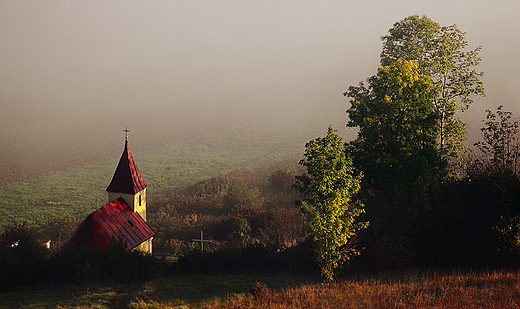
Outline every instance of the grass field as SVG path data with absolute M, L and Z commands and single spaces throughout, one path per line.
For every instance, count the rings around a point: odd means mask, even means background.
M 465 273 L 454 272 L 450 273 L 409 271 L 405 272 L 374 275 L 362 275 L 332 283 L 320 283 L 311 277 L 282 274 L 263 274 L 253 273 L 230 275 L 218 274 L 168 277 L 143 284 L 118 285 L 114 286 L 75 286 L 51 287 L 0 294 L 0 308 L 209 308 L 462 308 L 517 308 L 520 304 L 520 273 L 504 271 L 499 272 Z M 251 292 L 255 282 L 264 282 L 269 290 L 266 294 L 259 294 L 255 297 Z
M 311 139 L 326 134 L 328 123 L 321 115 L 303 115 L 302 119 L 316 118 L 311 122 L 307 121 L 288 120 L 282 116 L 234 123 L 199 129 L 183 136 L 166 138 L 164 132 L 158 137 L 151 136 L 150 140 L 142 141 L 148 145 L 154 140 L 153 146 L 143 148 L 138 141 L 130 140 L 130 148 L 142 175 L 148 186 L 148 193 L 150 197 L 168 190 L 174 190 L 195 182 L 237 169 L 250 169 L 261 166 L 275 166 L 282 162 L 297 162 L 302 155 L 305 143 Z M 22 179 L 18 181 L 0 183 L 0 229 L 3 230 L 8 225 L 25 221 L 31 226 L 39 226 L 45 223 L 50 214 L 69 214 L 81 220 L 92 211 L 104 205 L 107 199 L 105 190 L 110 181 L 119 160 L 119 156 L 101 160 L 96 157 L 82 158 L 77 160 L 87 162 L 68 168 L 60 168 L 37 171 L 37 177 L 17 177 Z M 67 161 L 60 154 L 60 149 L 56 149 L 55 162 L 49 166 L 60 166 L 60 161 Z M 104 150 L 98 148 L 97 152 L 103 157 Z M 123 151 L 123 139 L 121 142 L 119 155 Z
M 296 159 L 299 146 L 294 144 L 286 146 L 285 150 L 268 153 L 270 149 L 275 150 L 279 145 L 274 144 L 254 149 L 258 146 L 253 143 L 240 145 L 235 136 L 226 136 L 226 138 L 217 139 L 201 138 L 190 143 L 176 144 L 151 152 L 133 154 L 143 177 L 149 186 L 148 192 L 151 196 L 165 190 L 174 189 L 215 175 L 219 173 L 225 173 L 237 168 L 250 168 L 257 165 L 286 160 L 292 156 Z M 48 174 L 38 178 L 7 184 L 0 187 L 0 229 L 10 223 L 26 221 L 30 224 L 37 225 L 44 223 L 48 215 L 55 213 L 68 213 L 78 218 L 82 217 L 106 203 L 106 188 L 109 183 L 117 164 L 118 159 L 91 164 L 63 171 Z

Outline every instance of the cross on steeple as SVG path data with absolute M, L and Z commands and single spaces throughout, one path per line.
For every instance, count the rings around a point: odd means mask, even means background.
M 125 133 L 125 140 L 128 140 L 128 132 L 131 131 L 127 129 L 127 128 L 126 126 L 124 130 L 123 130 Z

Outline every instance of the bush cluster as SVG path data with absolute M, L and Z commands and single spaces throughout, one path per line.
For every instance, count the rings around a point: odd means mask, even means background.
M 362 237 L 361 246 L 365 248 L 360 258 L 354 262 L 357 268 L 380 270 L 396 269 L 412 266 L 443 267 L 459 267 L 477 269 L 511 267 L 516 268 L 520 266 L 520 179 L 518 175 L 506 169 L 473 169 L 460 179 L 442 184 L 430 195 L 428 201 L 422 206 L 424 211 L 413 220 L 408 220 L 403 216 L 401 221 L 391 214 L 373 212 L 369 215 L 376 226 L 379 222 L 379 229 L 370 228 Z M 376 206 L 366 205 L 372 211 Z M 382 200 L 379 205 L 389 202 Z
M 291 246 L 303 240 L 307 233 L 301 214 L 293 205 L 297 195 L 291 187 L 294 182 L 294 173 L 282 169 L 272 173 L 237 170 L 225 175 L 221 175 L 202 181 L 179 192 L 160 196 L 148 201 L 148 222 L 157 234 L 153 249 L 158 252 L 181 256 L 198 247 L 191 239 L 200 238 L 200 231 L 204 231 L 204 238 L 212 240 L 211 244 L 205 246 L 205 250 L 213 251 L 225 248 L 240 249 L 255 245 L 270 247 Z
M 128 251 L 125 243 L 115 240 L 113 240 L 108 248 L 95 250 L 70 246 L 64 248 L 49 258 L 48 279 L 55 282 L 67 282 L 80 285 L 85 284 L 114 282 L 118 283 L 141 282 L 157 278 L 161 273 L 165 266 L 163 262 L 150 255 L 137 250 Z
M 158 277 L 165 265 L 159 260 L 138 251 L 128 251 L 123 243 L 115 240 L 107 249 L 97 250 L 80 249 L 73 247 L 68 247 L 61 250 L 49 251 L 41 240 L 42 235 L 35 229 L 30 228 L 24 223 L 7 228 L 0 236 L 0 290 L 4 291 L 22 286 L 26 286 L 55 283 L 87 284 L 119 282 L 138 282 Z
M 316 263 L 312 251 L 313 246 L 311 240 L 307 240 L 291 247 L 267 247 L 261 244 L 253 245 L 243 248 L 235 248 L 229 247 L 214 251 L 202 253 L 200 250 L 193 250 L 187 254 L 179 258 L 177 262 L 169 265 L 167 274 L 192 273 L 239 273 L 255 271 L 272 272 L 302 273 L 315 275 L 319 274 L 319 267 Z
M 128 251 L 123 242 L 114 240 L 108 248 L 95 250 L 70 246 L 54 251 L 47 250 L 38 238 L 40 236 L 35 229 L 31 229 L 23 224 L 5 230 L 1 238 L 2 250 L 0 258 L 0 291 L 4 292 L 21 287 L 54 284 L 67 284 L 82 285 L 144 282 L 166 275 L 201 273 L 216 273 L 220 272 L 231 273 L 266 271 L 278 271 L 298 273 L 318 274 L 318 267 L 312 256 L 312 244 L 308 241 L 289 247 L 269 247 L 259 244 L 243 247 L 228 247 L 203 253 L 197 249 L 192 250 L 174 262 L 167 262 L 139 251 Z
M 5 290 L 15 286 L 28 285 L 42 281 L 46 275 L 46 271 L 48 267 L 47 252 L 43 244 L 38 238 L 39 234 L 37 230 L 29 227 L 24 223 L 6 228 L 0 236 L 0 290 Z
M 462 266 L 478 268 L 489 267 L 520 267 L 520 226 L 517 219 L 520 215 L 520 179 L 517 174 L 507 170 L 481 170 L 447 186 L 433 199 L 431 216 L 424 225 L 426 236 L 422 243 L 421 251 L 429 252 L 428 256 L 423 257 L 443 266 Z

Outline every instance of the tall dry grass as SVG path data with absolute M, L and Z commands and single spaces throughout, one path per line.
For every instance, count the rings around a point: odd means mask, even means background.
M 213 300 L 205 304 L 205 308 L 351 308 L 455 308 L 459 309 L 470 308 L 515 308 L 520 307 L 520 274 L 516 272 L 500 272 L 445 274 L 433 273 L 421 275 L 413 274 L 406 276 L 380 276 L 373 278 L 346 280 L 339 282 L 308 285 L 265 294 L 261 297 L 237 300 L 232 299 L 222 300 Z

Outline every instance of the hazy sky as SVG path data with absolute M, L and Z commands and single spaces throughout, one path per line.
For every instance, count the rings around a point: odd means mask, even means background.
M 477 100 L 466 119 L 480 119 L 485 118 L 485 108 L 495 109 L 500 104 L 520 116 L 520 4 L 519 0 L 355 1 L 208 1 L 46 1 L 0 0 L 0 147 L 14 147 L 33 136 L 52 135 L 56 132 L 71 136 L 80 132 L 95 132 L 100 136 L 113 135 L 112 128 L 122 129 L 132 120 L 145 118 L 148 123 L 167 118 L 174 122 L 204 123 L 204 118 L 230 122 L 247 117 L 297 113 L 299 109 L 321 109 L 330 114 L 330 125 L 345 126 L 348 100 L 341 95 L 347 88 L 374 74 L 378 68 L 382 37 L 395 22 L 413 14 L 426 15 L 442 25 L 454 24 L 467 33 L 468 48 L 483 47 L 481 70 L 485 71 L 486 98 Z M 475 132 L 482 124 L 470 125 L 470 131 Z M 135 123 L 135 131 L 142 130 Z

